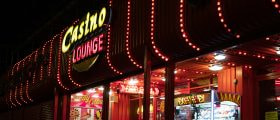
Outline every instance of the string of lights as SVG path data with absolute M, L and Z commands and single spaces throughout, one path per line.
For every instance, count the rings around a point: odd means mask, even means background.
M 185 23 L 184 17 L 185 19 L 184 14 L 185 14 L 184 11 L 185 7 L 184 6 L 184 0 L 180 0 L 180 12 L 179 10 L 180 16 L 179 22 L 180 24 L 180 30 L 182 34 L 182 36 L 185 40 L 186 43 L 191 47 L 197 51 L 200 51 L 200 49 L 197 45 L 193 45 L 195 44 L 191 42 L 188 36 L 189 36 L 187 32 L 185 30 L 185 26 L 187 26 L 183 23 Z
M 62 81 L 61 80 L 61 74 L 60 76 L 61 72 L 61 68 L 60 70 L 61 66 L 61 56 L 62 58 L 61 52 L 62 52 L 61 48 L 62 40 L 62 36 L 63 34 L 61 33 L 64 33 L 65 29 L 60 33 L 59 46 L 58 50 L 57 65 L 57 81 L 60 86 L 65 90 L 70 90 L 70 89 L 63 85 Z
M 130 19 L 131 15 L 130 17 L 131 6 L 131 2 L 132 1 L 128 0 L 127 5 L 127 18 L 126 33 L 125 42 L 126 50 L 125 48 L 128 57 L 130 61 L 131 62 L 137 67 L 141 69 L 143 68 L 143 66 L 136 62 L 134 58 L 132 57 L 129 45 L 130 33 L 130 29 L 131 29 L 130 25 L 131 21 L 130 22 L 131 17 Z
M 224 16 L 222 9 L 222 7 L 221 0 L 217 0 L 217 7 L 218 15 L 220 19 L 220 21 L 222 24 L 225 30 L 229 33 L 233 33 L 233 31 L 232 30 L 226 22 Z M 239 39 L 241 37 L 240 34 L 236 33 L 235 32 L 235 37 Z
M 163 54 L 160 49 L 156 46 L 155 41 L 155 36 L 154 38 L 155 32 L 154 33 L 155 29 L 155 23 L 154 25 L 155 19 L 155 0 L 151 0 L 151 17 L 150 15 L 151 19 L 151 23 L 150 28 L 151 26 L 150 30 L 151 30 L 150 36 L 152 47 L 152 48 L 158 57 L 160 57 L 162 60 L 167 61 L 169 60 L 169 57 Z

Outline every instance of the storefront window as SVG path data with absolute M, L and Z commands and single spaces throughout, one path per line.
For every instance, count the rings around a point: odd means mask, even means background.
M 102 86 L 98 87 L 97 87 L 82 91 L 71 95 L 70 110 L 70 120 L 101 120 L 102 112 L 103 95 L 104 87 Z
M 143 110 L 142 103 L 143 103 L 144 83 L 143 79 L 143 75 L 136 75 L 138 76 L 134 76 L 123 79 L 119 81 L 114 82 L 110 84 L 110 93 L 109 118 L 111 120 L 139 120 L 143 119 L 143 113 L 142 115 Z
M 165 98 L 165 80 L 166 82 L 165 73 L 165 69 L 163 68 L 161 69 L 159 69 L 152 71 L 151 82 L 151 90 L 157 91 L 152 94 L 152 91 L 150 95 L 150 100 L 151 105 L 150 110 L 150 120 L 164 120 L 164 108 L 165 102 L 164 104 Z
M 110 104 L 109 119 L 112 120 L 143 120 L 143 107 L 144 85 L 144 75 L 142 74 L 126 78 L 119 81 L 114 82 L 110 84 Z M 151 75 L 150 94 L 150 107 L 149 105 L 150 113 L 150 120 L 163 120 L 164 118 L 164 86 L 165 82 L 164 73 L 164 69 L 160 69 L 153 71 Z
M 176 64 L 175 75 L 175 90 L 174 92 L 175 96 L 174 100 L 175 104 L 175 120 L 211 120 L 211 106 L 211 91 L 213 91 L 213 104 L 214 114 L 213 118 L 216 120 L 236 120 L 240 119 L 240 104 L 241 100 L 240 96 L 236 92 L 236 88 L 232 87 L 232 91 L 229 91 L 225 93 L 218 89 L 220 84 L 222 88 L 229 87 L 228 83 L 234 85 L 235 73 L 235 67 L 231 66 L 222 66 L 224 62 L 216 61 L 215 62 L 214 53 L 193 59 L 185 61 L 180 62 Z M 210 65 L 208 62 L 215 63 Z M 217 83 L 221 81 L 224 83 Z M 230 82 L 224 82 L 228 80 Z M 218 65 L 214 67 L 213 65 Z

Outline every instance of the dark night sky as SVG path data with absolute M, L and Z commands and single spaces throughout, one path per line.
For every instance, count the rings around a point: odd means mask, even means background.
M 65 7 L 69 5 L 71 1 L 73 2 L 74 0 L 24 0 L 16 1 L 10 0 L 5 2 L 1 1 L 0 6 L 0 15 L 1 15 L 0 19 L 1 24 L 0 39 L 0 75 L 5 71 L 7 71 L 8 67 L 13 63 L 21 59 L 32 51 L 36 48 L 41 44 L 47 40 L 48 36 L 44 37 L 46 40 L 33 39 L 37 37 L 33 37 L 40 35 L 41 31 L 48 29 L 48 25 L 52 23 L 55 19 L 57 19 L 60 13 L 62 13 Z

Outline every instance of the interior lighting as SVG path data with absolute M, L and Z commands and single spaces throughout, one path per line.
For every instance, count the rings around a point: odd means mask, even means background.
M 104 87 L 100 87 L 97 89 L 103 91 L 104 89 Z
M 77 93 L 76 96 L 83 96 L 83 94 L 81 93 Z
M 99 98 L 99 95 L 97 94 L 92 95 L 93 98 Z
M 91 93 L 95 93 L 96 92 L 95 89 L 90 89 L 86 92 Z
M 280 49 L 277 49 L 276 52 L 279 56 L 280 54 Z
M 214 58 L 216 59 L 214 60 L 219 60 L 217 61 L 223 60 L 227 57 L 226 56 L 225 54 L 215 54 Z
M 127 83 L 130 85 L 136 85 L 138 82 L 138 80 L 136 79 L 132 79 Z
M 166 78 L 164 77 L 161 78 L 162 81 L 166 81 Z
M 218 64 L 214 64 L 214 65 L 209 66 L 209 70 L 216 71 L 222 70 L 223 68 L 223 66 Z

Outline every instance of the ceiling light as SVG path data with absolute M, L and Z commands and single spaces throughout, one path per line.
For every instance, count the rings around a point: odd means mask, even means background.
M 279 56 L 280 54 L 280 49 L 276 50 L 276 52 Z
M 164 77 L 161 78 L 162 81 L 166 81 L 166 78 Z
M 177 74 L 179 72 L 176 70 L 175 69 L 174 74 Z
M 92 95 L 93 98 L 99 98 L 99 95 L 97 94 Z
M 218 64 L 214 64 L 214 65 L 209 66 L 209 70 L 215 71 L 219 71 L 219 70 L 223 69 L 223 66 Z
M 100 87 L 97 89 L 103 91 L 104 89 L 104 87 Z
M 83 94 L 81 93 L 77 93 L 76 96 L 83 96 Z
M 90 89 L 86 91 L 88 91 L 88 93 L 95 93 L 96 92 L 95 89 Z
M 224 54 L 216 54 L 214 57 L 214 59 L 220 61 L 220 60 L 224 60 L 226 57 L 226 55 Z
M 132 79 L 127 83 L 130 85 L 136 85 L 138 82 L 138 80 L 136 79 Z
M 202 90 L 206 92 L 209 91 L 211 90 L 207 88 L 207 89 Z

